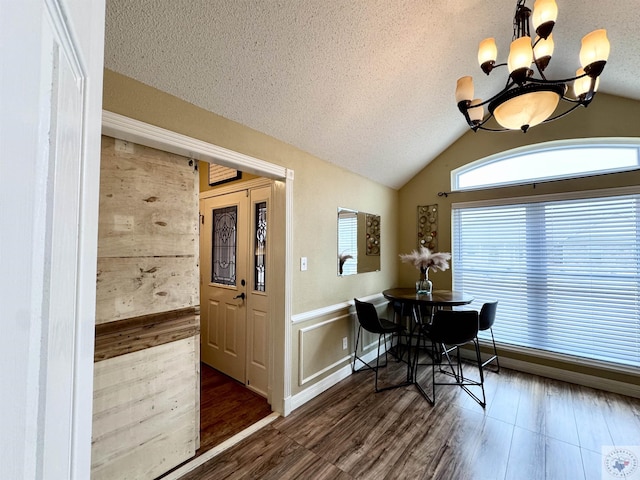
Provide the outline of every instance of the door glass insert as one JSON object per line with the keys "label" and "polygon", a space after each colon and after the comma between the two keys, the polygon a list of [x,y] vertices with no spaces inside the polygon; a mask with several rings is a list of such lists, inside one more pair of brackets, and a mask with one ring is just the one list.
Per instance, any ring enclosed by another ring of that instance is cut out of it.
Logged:
{"label": "door glass insert", "polygon": [[238,222],[237,206],[232,206],[213,210],[212,235],[212,282],[224,285],[236,286],[237,232],[237,220]]}
{"label": "door glass insert", "polygon": [[255,283],[254,287],[256,291],[264,292],[266,289],[266,285],[265,281],[266,277],[266,243],[267,221],[267,202],[261,202],[255,204],[255,230],[256,234],[255,243]]}

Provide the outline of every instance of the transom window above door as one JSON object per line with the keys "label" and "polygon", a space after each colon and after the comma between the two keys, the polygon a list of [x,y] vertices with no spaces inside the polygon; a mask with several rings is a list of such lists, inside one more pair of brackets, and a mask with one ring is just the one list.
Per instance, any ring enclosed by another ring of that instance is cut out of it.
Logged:
{"label": "transom window above door", "polygon": [[463,166],[451,172],[451,189],[460,191],[530,183],[633,170],[640,168],[640,141],[636,139],[580,139],[545,143],[544,145],[532,145],[497,154]]}

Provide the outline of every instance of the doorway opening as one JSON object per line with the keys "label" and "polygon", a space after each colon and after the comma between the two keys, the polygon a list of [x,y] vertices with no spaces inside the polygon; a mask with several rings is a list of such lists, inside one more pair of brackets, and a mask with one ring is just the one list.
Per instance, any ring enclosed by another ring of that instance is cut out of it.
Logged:
{"label": "doorway opening", "polygon": [[272,292],[273,296],[269,306],[269,322],[270,340],[269,344],[268,395],[273,411],[286,415],[290,410],[289,404],[291,392],[291,346],[288,340],[291,336],[291,276],[293,265],[288,252],[291,246],[292,232],[292,203],[293,171],[277,165],[245,155],[123,116],[109,112],[103,112],[103,134],[187,157],[195,161],[218,163],[269,179],[272,185],[273,221],[273,242],[278,248],[273,249],[271,277]]}
{"label": "doorway opening", "polygon": [[217,438],[226,439],[270,414],[269,395],[269,353],[272,348],[270,325],[272,234],[272,180],[260,177],[237,181],[220,187],[211,188],[206,180],[208,164],[200,163],[200,293],[201,319],[200,342],[201,374],[201,443],[197,455],[204,453],[207,446],[213,447]]}

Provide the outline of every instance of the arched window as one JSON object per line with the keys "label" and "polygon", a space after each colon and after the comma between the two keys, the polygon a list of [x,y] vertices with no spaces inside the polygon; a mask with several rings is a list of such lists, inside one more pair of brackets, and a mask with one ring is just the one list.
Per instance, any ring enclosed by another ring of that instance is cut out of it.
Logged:
{"label": "arched window", "polygon": [[451,172],[452,190],[468,190],[562,179],[633,170],[640,168],[640,139],[582,139],[575,140],[551,142],[541,145],[529,146],[494,155],[463,166]]}

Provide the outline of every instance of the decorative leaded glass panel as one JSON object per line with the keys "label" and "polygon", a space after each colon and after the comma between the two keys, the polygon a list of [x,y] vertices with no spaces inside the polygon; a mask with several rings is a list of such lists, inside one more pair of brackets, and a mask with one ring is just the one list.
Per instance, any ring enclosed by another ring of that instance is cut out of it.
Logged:
{"label": "decorative leaded glass panel", "polygon": [[236,285],[237,231],[237,205],[213,210],[212,255],[212,282],[225,285]]}
{"label": "decorative leaded glass panel", "polygon": [[260,202],[255,205],[255,230],[256,234],[255,243],[255,290],[264,292],[266,288],[265,277],[266,279],[266,266],[265,262],[266,256],[266,243],[267,221],[267,202]]}

